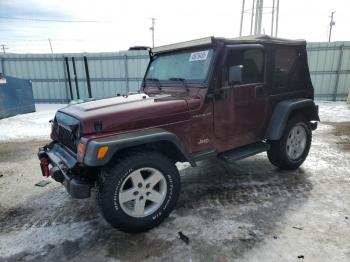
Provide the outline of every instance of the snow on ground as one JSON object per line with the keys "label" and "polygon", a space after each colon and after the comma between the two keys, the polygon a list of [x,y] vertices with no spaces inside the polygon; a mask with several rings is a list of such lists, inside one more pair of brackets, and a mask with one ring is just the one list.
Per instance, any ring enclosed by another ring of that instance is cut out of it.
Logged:
{"label": "snow on ground", "polygon": [[[57,109],[64,107],[64,104],[37,104],[36,107],[37,112],[19,115],[12,117],[0,120],[0,142],[3,142],[13,140],[40,139],[48,139],[50,132],[50,125],[48,121],[53,118]],[[350,105],[345,102],[338,102],[316,101],[319,106],[319,110],[321,121],[338,122],[350,121]]]}
{"label": "snow on ground", "polygon": [[64,104],[36,104],[36,112],[32,113],[17,115],[13,117],[2,119],[0,121],[0,142],[4,142],[12,140],[41,139],[48,139],[50,132],[50,127],[49,120],[53,119],[54,116],[57,110],[65,106]]}
{"label": "snow on ground", "polygon": [[317,102],[315,103],[319,105],[319,113],[321,121],[326,122],[346,122],[350,121],[350,105],[345,102],[341,101],[334,102],[330,101],[315,101]]}

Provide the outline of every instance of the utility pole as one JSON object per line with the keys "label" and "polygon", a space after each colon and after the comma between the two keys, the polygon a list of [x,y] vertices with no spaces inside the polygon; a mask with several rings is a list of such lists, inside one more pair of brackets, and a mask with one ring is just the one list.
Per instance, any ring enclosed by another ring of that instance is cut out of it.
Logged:
{"label": "utility pole", "polygon": [[335,24],[335,22],[333,20],[333,16],[335,12],[334,10],[332,13],[331,11],[331,15],[330,18],[331,16],[330,26],[329,35],[328,42],[332,41],[331,40],[332,29]]}
{"label": "utility pole", "polygon": [[245,9],[244,11],[245,5],[245,0],[242,0],[242,7],[241,14],[240,29],[239,35],[241,38],[242,34],[242,29],[243,25],[244,15]]}
{"label": "utility pole", "polygon": [[152,32],[152,48],[154,48],[154,37],[155,23],[155,18],[152,18],[152,27],[151,25],[150,29]]}
{"label": "utility pole", "polygon": [[3,53],[4,54],[6,54],[6,50],[10,49],[5,46],[7,45],[1,44],[0,46],[2,47]]}

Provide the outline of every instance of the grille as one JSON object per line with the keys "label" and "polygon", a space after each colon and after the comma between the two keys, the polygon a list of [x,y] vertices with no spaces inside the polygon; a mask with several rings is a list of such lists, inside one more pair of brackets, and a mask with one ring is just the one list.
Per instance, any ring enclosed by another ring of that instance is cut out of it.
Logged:
{"label": "grille", "polygon": [[58,133],[59,140],[62,144],[66,146],[75,152],[76,152],[75,136],[74,135],[71,131],[61,126],[59,126],[59,135]]}

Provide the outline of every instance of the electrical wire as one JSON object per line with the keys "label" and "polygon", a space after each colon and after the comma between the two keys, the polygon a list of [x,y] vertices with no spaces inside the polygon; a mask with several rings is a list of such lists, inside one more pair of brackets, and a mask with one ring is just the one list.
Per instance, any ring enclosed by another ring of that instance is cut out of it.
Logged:
{"label": "electrical wire", "polygon": [[91,20],[66,20],[52,19],[48,19],[30,18],[16,17],[0,16],[0,19],[11,20],[31,21],[40,22],[49,22],[68,23],[100,23],[111,22],[109,21]]}

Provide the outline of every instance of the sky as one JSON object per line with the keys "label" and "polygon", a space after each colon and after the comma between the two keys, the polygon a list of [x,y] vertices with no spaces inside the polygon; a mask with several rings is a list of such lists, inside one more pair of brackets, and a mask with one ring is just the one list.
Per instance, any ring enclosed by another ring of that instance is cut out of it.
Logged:
{"label": "sky", "polygon": [[[6,52],[23,53],[47,53],[51,52],[48,39],[51,39],[53,52],[57,53],[80,52],[106,52],[126,50],[131,46],[143,45],[151,47],[152,41],[150,28],[152,16],[156,18],[155,31],[155,42],[156,46],[210,36],[237,37],[239,33],[242,0],[226,0],[204,1],[177,0],[173,1],[159,0],[138,1],[130,0],[0,0],[0,45],[5,44],[7,48]],[[350,11],[350,0],[340,0],[324,1],[318,0],[280,0],[279,31],[277,36],[294,39],[305,39],[309,41],[327,41],[331,11],[335,11],[334,18],[335,23],[332,34],[332,41],[350,41],[350,31],[348,27]],[[266,34],[270,34],[272,0],[264,0],[264,17],[262,27]],[[250,30],[250,11],[253,0],[246,0],[246,11],[244,19],[243,35],[248,35]]]}

